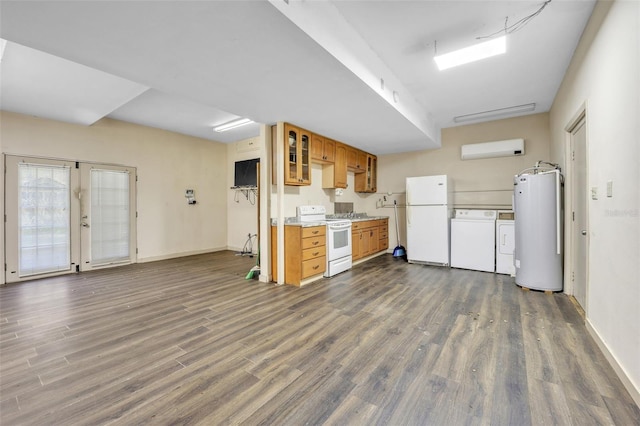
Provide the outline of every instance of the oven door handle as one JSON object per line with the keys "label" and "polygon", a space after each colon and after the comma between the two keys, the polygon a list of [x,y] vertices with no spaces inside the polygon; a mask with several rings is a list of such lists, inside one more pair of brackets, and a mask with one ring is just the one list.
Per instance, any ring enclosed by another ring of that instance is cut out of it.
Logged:
{"label": "oven door handle", "polygon": [[339,230],[351,228],[351,223],[347,223],[349,224],[328,224],[328,229],[333,230]]}

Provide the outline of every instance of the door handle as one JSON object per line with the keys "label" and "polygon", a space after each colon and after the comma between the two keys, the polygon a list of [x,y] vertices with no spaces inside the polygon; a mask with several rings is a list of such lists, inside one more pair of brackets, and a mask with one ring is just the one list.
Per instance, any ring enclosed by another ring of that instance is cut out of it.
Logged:
{"label": "door handle", "polygon": [[82,222],[81,225],[82,227],[89,228],[90,226],[88,223],[84,222]]}
{"label": "door handle", "polygon": [[581,233],[584,237],[585,236],[587,235],[587,231],[586,230],[582,230]]}

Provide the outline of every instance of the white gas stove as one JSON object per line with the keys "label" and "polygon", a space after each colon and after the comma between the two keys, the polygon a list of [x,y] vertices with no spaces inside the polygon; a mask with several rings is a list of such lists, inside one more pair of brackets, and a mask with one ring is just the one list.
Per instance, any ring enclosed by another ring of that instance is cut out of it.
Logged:
{"label": "white gas stove", "polygon": [[305,223],[314,223],[325,224],[327,227],[327,241],[326,245],[327,249],[327,266],[324,276],[330,277],[350,269],[352,265],[352,252],[351,221],[347,219],[326,219],[326,208],[323,206],[317,206],[309,205],[297,207],[297,217],[300,222]]}

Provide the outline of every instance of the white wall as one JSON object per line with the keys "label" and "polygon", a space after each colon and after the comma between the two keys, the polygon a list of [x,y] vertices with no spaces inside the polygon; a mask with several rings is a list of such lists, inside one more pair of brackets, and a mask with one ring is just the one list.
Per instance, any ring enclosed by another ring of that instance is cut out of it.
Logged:
{"label": "white wall", "polygon": [[[451,177],[454,189],[454,207],[461,208],[511,209],[514,175],[525,169],[533,166],[537,160],[550,160],[549,114],[544,113],[443,129],[441,137],[442,145],[441,149],[378,156],[378,185],[379,193],[369,203],[367,212],[390,216],[390,247],[395,246],[396,242],[394,215],[392,206],[395,199],[398,204],[398,219],[400,231],[400,240],[406,242],[404,197],[406,177],[414,176],[446,174]],[[460,160],[461,145],[467,144],[509,139],[520,138],[525,139],[525,155],[520,156],[471,160]],[[376,201],[381,198],[386,206],[376,210]]]}
{"label": "white wall", "polygon": [[611,199],[603,196],[588,202],[589,232],[588,281],[586,316],[597,340],[606,347],[614,361],[635,389],[636,401],[640,392],[640,137],[640,1],[606,1],[597,4],[552,107],[550,118],[553,158],[564,164],[567,139],[565,128],[585,104],[587,114],[588,186],[598,188],[600,194],[606,193],[606,181],[613,180],[614,195]]}
{"label": "white wall", "polygon": [[[347,172],[347,183],[348,187],[344,190],[342,195],[337,196],[334,189],[322,189],[322,175],[323,171],[322,164],[312,163],[311,185],[298,187],[285,185],[284,189],[285,211],[285,217],[291,217],[296,216],[296,207],[300,205],[321,205],[325,206],[329,214],[334,214],[334,202],[354,202],[354,211],[359,212],[369,212],[371,201],[375,196],[372,194],[362,194],[354,192],[355,184],[354,182],[355,178],[352,172]],[[277,186],[272,186],[272,217],[276,217]]]}
{"label": "white wall", "polygon": [[[248,193],[248,199],[242,192],[238,192],[230,189],[234,184],[234,180],[235,162],[257,158],[261,155],[258,136],[233,143],[227,144],[227,185],[226,189],[227,209],[227,221],[228,236],[227,245],[229,249],[239,251],[243,249],[248,238],[248,234],[252,235],[257,234],[257,214],[258,208],[257,201],[257,197],[255,193]],[[254,237],[252,240],[254,254],[258,250],[257,241]]]}
{"label": "white wall", "polygon": [[[397,243],[393,205],[394,199],[398,204],[398,222],[401,242],[406,242],[404,197],[406,177],[428,175],[447,174],[452,177],[455,190],[454,199],[455,207],[511,209],[511,195],[513,191],[513,176],[524,169],[533,166],[537,160],[550,160],[549,113],[532,115],[450,128],[442,130],[442,148],[438,149],[378,156],[377,194],[355,193],[354,173],[348,171],[347,180],[348,186],[341,196],[336,196],[334,190],[322,189],[322,164],[312,164],[312,186],[284,186],[285,217],[295,216],[297,205],[317,204],[325,206],[328,212],[334,213],[334,202],[354,202],[354,212],[363,212],[373,216],[388,216],[390,221],[389,244],[390,252]],[[525,138],[525,156],[461,161],[460,156],[461,145],[515,138]],[[277,188],[273,185],[271,195],[271,216],[275,218],[277,210]]]}
{"label": "white wall", "polygon": [[[4,153],[92,162],[110,163],[136,167],[139,180],[137,185],[138,233],[138,261],[146,261],[224,249],[227,245],[227,200],[222,194],[228,193],[227,176],[226,146],[223,144],[109,119],[103,119],[91,126],[81,126],[48,120],[2,111],[0,115],[1,122],[0,137]],[[197,205],[188,205],[184,193],[187,188],[195,190]]]}
{"label": "white wall", "polygon": [[[0,175],[0,194],[1,192],[0,201],[0,211],[3,215],[5,211],[4,206],[4,201],[5,195],[4,177],[5,173],[3,172]],[[4,224],[0,228],[0,260],[4,263],[5,258],[4,247],[4,243],[5,239],[4,234]],[[4,147],[2,133],[2,129],[4,126],[4,121],[2,115],[0,115],[0,153],[4,153]],[[4,272],[0,272],[0,285],[5,284],[5,276]],[[2,164],[3,170],[5,166]]]}

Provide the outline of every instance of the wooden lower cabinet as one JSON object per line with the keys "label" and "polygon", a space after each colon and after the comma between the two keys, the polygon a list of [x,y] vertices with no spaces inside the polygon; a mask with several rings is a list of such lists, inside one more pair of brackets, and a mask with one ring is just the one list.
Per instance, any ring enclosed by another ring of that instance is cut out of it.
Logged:
{"label": "wooden lower cabinet", "polygon": [[387,249],[388,247],[388,218],[382,219],[352,222],[352,260],[355,261]]}
{"label": "wooden lower cabinet", "polygon": [[[324,273],[326,269],[326,226],[305,227],[297,226],[285,226],[285,247],[284,251],[285,255],[285,272],[284,283],[293,285],[300,286],[304,280]],[[273,281],[277,281],[277,228],[272,226],[271,242],[272,254],[271,261]]]}
{"label": "wooden lower cabinet", "polygon": [[380,251],[388,249],[389,245],[388,223],[388,219],[380,219],[379,222],[379,243],[378,248]]}

